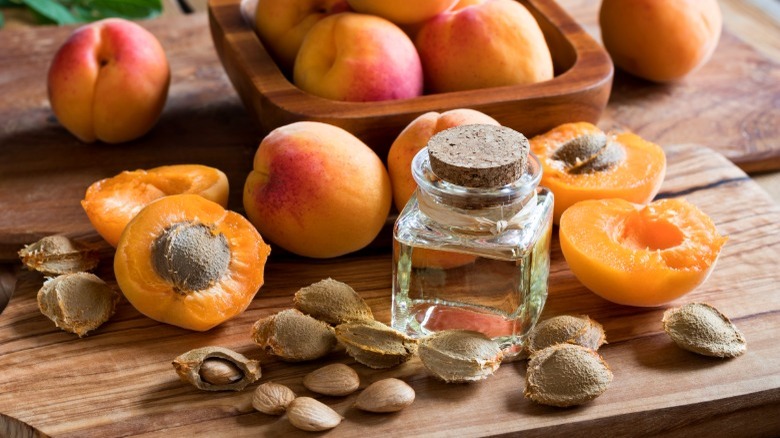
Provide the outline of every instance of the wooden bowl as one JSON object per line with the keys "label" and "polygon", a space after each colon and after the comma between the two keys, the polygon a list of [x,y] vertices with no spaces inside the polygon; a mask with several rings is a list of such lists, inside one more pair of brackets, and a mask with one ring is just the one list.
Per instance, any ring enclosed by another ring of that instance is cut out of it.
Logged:
{"label": "wooden bowl", "polygon": [[229,77],[245,105],[259,122],[264,132],[289,123],[304,120],[320,121],[342,127],[359,137],[384,158],[390,145],[403,128],[421,114],[432,111],[440,112],[457,108],[471,108],[488,114],[502,124],[530,136],[546,131],[562,123],[577,121],[597,122],[609,98],[613,74],[613,66],[607,52],[552,0],[519,0],[537,18],[552,53],[556,76],[548,81],[527,85],[508,86],[426,95],[409,99],[374,102],[341,102],[310,95],[293,85],[277,66],[257,36],[250,21],[243,18],[241,0],[208,0],[210,29],[216,50]]}

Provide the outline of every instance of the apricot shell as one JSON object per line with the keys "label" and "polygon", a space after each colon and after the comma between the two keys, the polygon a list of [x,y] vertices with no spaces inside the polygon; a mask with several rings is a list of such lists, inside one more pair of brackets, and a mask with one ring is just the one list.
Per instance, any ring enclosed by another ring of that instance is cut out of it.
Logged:
{"label": "apricot shell", "polygon": [[[205,331],[242,313],[248,306],[264,282],[264,268],[270,249],[255,228],[244,217],[198,195],[183,194],[163,197],[147,205],[132,219],[123,232],[118,245],[114,261],[114,269],[118,285],[130,303],[140,312],[154,320],[197,331]],[[173,225],[187,222],[207,225],[215,235],[223,234],[229,248],[230,256],[226,273],[203,290],[183,292],[157,272],[153,262],[152,249],[158,237]]]}
{"label": "apricot shell", "polygon": [[559,232],[561,250],[572,272],[589,289],[603,298],[619,304],[648,307],[661,305],[683,296],[704,282],[711,272],[727,238],[720,235],[711,219],[694,205],[682,199],[675,198],[656,201],[646,206],[634,204],[621,199],[591,200],[579,202],[565,211],[561,218]]}

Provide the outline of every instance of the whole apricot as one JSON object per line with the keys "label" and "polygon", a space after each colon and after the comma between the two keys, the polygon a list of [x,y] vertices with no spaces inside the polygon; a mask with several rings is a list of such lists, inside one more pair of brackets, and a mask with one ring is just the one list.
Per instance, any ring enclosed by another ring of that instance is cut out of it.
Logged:
{"label": "whole apricot", "polygon": [[615,65],[636,76],[655,82],[664,82],[676,80],[695,70],[706,62],[714,51],[720,37],[722,25],[722,16],[717,0],[602,0],[599,18],[603,42]]}
{"label": "whole apricot", "polygon": [[295,85],[310,94],[333,100],[362,102],[412,98],[421,95],[423,91],[423,74],[420,58],[411,39],[396,25],[382,17],[346,12],[326,17],[312,26],[302,43],[295,61],[293,76]]}
{"label": "whole apricot", "polygon": [[326,258],[340,256],[363,248],[375,238],[385,223],[390,209],[392,198],[390,180],[381,159],[364,143],[342,128],[319,122],[303,121],[276,128],[262,140],[255,154],[253,169],[248,176],[244,188],[243,202],[248,217],[263,235],[279,246],[293,253],[314,258]]}
{"label": "whole apricot", "polygon": [[694,205],[682,199],[663,199],[643,206],[620,199],[584,200],[568,208],[561,217],[559,229],[560,247],[569,267],[576,277],[589,289],[604,299],[620,304],[636,306],[658,306],[683,296],[704,282],[710,274],[727,239],[719,234],[712,220]]}
{"label": "whole apricot", "polygon": [[141,313],[155,320],[191,330],[205,331],[238,315],[246,309],[264,282],[264,267],[271,250],[252,224],[242,216],[200,196],[191,194],[180,194],[159,198],[143,208],[128,224],[120,239],[114,259],[114,270],[117,282],[127,300]]}
{"label": "whole apricot", "polygon": [[77,28],[55,55],[48,73],[48,94],[52,109],[59,122],[70,132],[84,142],[102,141],[108,143],[120,143],[135,139],[145,134],[153,127],[161,113],[167,98],[170,76],[169,66],[164,50],[154,35],[136,23],[118,18],[109,18]]}
{"label": "whole apricot", "polygon": [[411,172],[412,160],[417,153],[426,146],[431,137],[441,131],[457,126],[469,124],[485,124],[500,125],[496,120],[484,113],[472,109],[460,108],[439,113],[429,112],[421,115],[408,124],[394,141],[388,152],[387,163],[389,173],[392,184],[394,203],[398,211],[402,210],[417,187]]}
{"label": "whole apricot", "polygon": [[522,3],[512,0],[486,0],[479,3],[470,3],[464,7],[456,5],[454,9],[442,13],[425,22],[415,37],[415,43],[423,65],[426,91],[436,93],[540,82],[553,78],[553,62],[543,32],[533,16]]}
{"label": "whole apricot", "polygon": [[[485,124],[500,125],[495,119],[481,112],[472,109],[460,108],[439,113],[431,112],[423,114],[412,121],[398,136],[389,149],[387,163],[392,186],[393,197],[396,208],[401,211],[414,193],[417,187],[411,172],[412,160],[417,153],[426,146],[431,137],[441,131],[457,126],[468,124]],[[412,262],[413,266],[446,269],[462,266],[473,262],[476,258],[472,255],[418,248],[413,253]]]}
{"label": "whole apricot", "polygon": [[299,49],[306,35],[313,25],[324,18],[334,14],[351,10],[345,0],[258,0],[255,15],[255,21],[257,32],[265,47],[284,72],[291,72]]}

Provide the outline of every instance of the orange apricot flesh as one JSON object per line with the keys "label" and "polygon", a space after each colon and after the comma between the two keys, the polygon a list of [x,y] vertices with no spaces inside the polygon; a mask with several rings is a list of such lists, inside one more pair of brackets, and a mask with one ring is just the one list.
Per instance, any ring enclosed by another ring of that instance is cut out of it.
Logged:
{"label": "orange apricot flesh", "polygon": [[658,306],[674,300],[693,290],[708,278],[727,239],[719,234],[712,220],[694,205],[682,199],[658,200],[644,207],[621,199],[591,200],[579,202],[568,209],[562,215],[559,228],[561,250],[572,272],[589,289],[603,298],[619,304],[648,307]]}
{"label": "orange apricot flesh", "polygon": [[248,306],[264,282],[264,268],[270,249],[255,228],[244,217],[198,195],[183,194],[164,197],[150,203],[133,218],[122,233],[114,260],[114,269],[118,285],[128,300],[138,311],[155,320],[192,330],[205,331],[242,313]]}
{"label": "orange apricot flesh", "polygon": [[553,158],[556,150],[569,140],[584,134],[603,134],[600,129],[587,122],[563,124],[546,133],[535,137],[530,140],[531,149],[541,161],[543,169],[541,185],[548,187],[555,195],[554,213],[554,223],[559,223],[561,215],[567,208],[582,200],[620,198],[634,203],[645,204],[651,201],[658,192],[665,176],[666,168],[666,158],[662,148],[632,133],[623,133],[612,135],[610,140],[619,144],[625,152],[625,158],[611,169],[589,173],[568,173],[561,162]]}
{"label": "orange apricot flesh", "polygon": [[145,206],[156,199],[170,195],[187,193],[196,194],[227,207],[229,187],[226,175],[218,169],[201,165],[169,165],[146,170],[124,171],[113,177],[100,180],[90,185],[81,204],[95,229],[113,247],[117,246],[122,232],[131,219]]}

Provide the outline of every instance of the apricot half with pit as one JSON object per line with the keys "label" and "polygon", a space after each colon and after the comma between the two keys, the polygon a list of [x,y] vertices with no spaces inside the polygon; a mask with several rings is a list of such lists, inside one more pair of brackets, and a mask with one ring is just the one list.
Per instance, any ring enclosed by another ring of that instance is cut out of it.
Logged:
{"label": "apricot half with pit", "polygon": [[118,285],[130,303],[139,311],[154,320],[197,331],[205,331],[238,315],[246,309],[264,282],[264,268],[270,249],[255,228],[244,217],[198,195],[180,194],[161,198],[144,207],[128,224],[119,242],[114,261],[114,269]]}
{"label": "apricot half with pit", "polygon": [[629,132],[613,135],[602,132],[598,127],[586,122],[563,124],[530,140],[531,149],[539,158],[543,167],[542,185],[548,187],[555,195],[554,222],[558,223],[563,212],[572,205],[582,200],[620,198],[634,203],[645,204],[651,201],[658,192],[665,176],[666,160],[663,148]]}
{"label": "apricot half with pit", "polygon": [[131,219],[145,206],[154,200],[169,195],[188,193],[200,195],[225,207],[227,206],[229,186],[227,176],[217,168],[200,165],[169,165],[146,170],[124,171],[113,177],[100,180],[90,185],[81,203],[90,221],[100,235],[113,247],[117,246],[122,232]]}
{"label": "apricot half with pit", "polygon": [[680,198],[657,200],[644,207],[621,199],[591,200],[579,202],[565,211],[561,218],[559,230],[561,250],[572,272],[589,289],[603,298],[619,304],[638,306],[658,306],[676,299],[693,290],[707,279],[727,238],[720,235],[711,219],[694,205]]}

